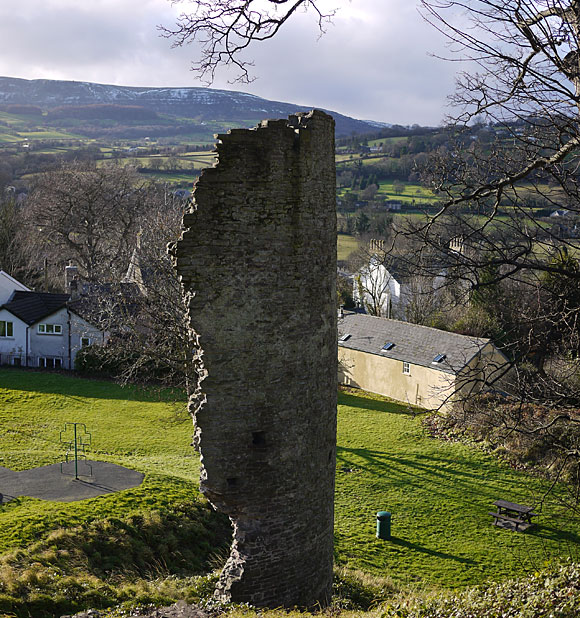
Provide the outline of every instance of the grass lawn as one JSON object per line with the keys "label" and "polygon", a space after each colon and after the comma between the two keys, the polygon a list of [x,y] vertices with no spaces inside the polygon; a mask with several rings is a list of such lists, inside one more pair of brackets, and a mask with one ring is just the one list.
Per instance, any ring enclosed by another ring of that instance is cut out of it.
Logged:
{"label": "grass lawn", "polygon": [[[554,494],[545,502],[536,529],[523,534],[510,532],[493,526],[489,514],[494,500],[501,498],[535,506],[548,484],[525,473],[516,471],[479,449],[458,443],[443,442],[429,437],[423,428],[420,418],[410,415],[406,408],[369,395],[344,393],[339,396],[339,421],[336,508],[336,556],[338,564],[389,577],[399,584],[420,584],[427,587],[454,587],[482,583],[488,579],[501,580],[538,569],[550,559],[580,555],[580,521],[569,517]],[[381,510],[392,512],[392,541],[380,541],[373,537],[376,512]]]}
{"label": "grass lawn", "polygon": [[64,524],[73,525],[82,521],[112,515],[119,516],[156,508],[166,508],[172,501],[187,500],[197,493],[199,458],[191,446],[192,422],[183,409],[136,389],[132,390],[109,383],[62,376],[54,374],[6,370],[0,370],[0,465],[17,471],[62,461],[64,449],[59,442],[59,433],[67,422],[84,422],[92,435],[91,458],[117,463],[146,473],[145,482],[138,488],[85,501],[69,503],[52,503],[49,510],[46,502],[28,498],[17,499],[0,510],[0,551],[29,542],[53,528]]}
{"label": "grass lawn", "polygon": [[[519,535],[494,527],[488,513],[495,499],[502,498],[534,505],[547,484],[522,472],[515,471],[479,449],[457,443],[441,442],[428,436],[418,417],[402,406],[364,393],[339,393],[335,550],[336,565],[390,578],[398,585],[449,588],[508,578],[539,567],[552,558],[578,556],[580,545],[580,523],[564,514],[553,496],[543,504],[537,530]],[[15,500],[0,509],[0,553],[50,537],[50,531],[102,520],[145,514],[153,510],[170,512],[175,504],[197,501],[198,457],[190,446],[192,426],[183,409],[137,389],[123,389],[114,384],[53,374],[0,369],[0,465],[18,470],[61,461],[63,450],[57,439],[65,422],[85,422],[93,437],[91,458],[118,463],[146,473],[141,487],[84,501],[68,503],[51,503],[29,498]],[[376,511],[392,511],[392,541],[375,539]],[[206,509],[198,515],[209,527],[211,518]]]}

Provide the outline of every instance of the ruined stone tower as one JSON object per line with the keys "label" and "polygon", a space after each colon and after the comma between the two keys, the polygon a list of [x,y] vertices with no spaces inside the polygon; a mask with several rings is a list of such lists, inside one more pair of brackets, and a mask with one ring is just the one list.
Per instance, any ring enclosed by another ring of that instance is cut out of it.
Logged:
{"label": "ruined stone tower", "polygon": [[319,110],[281,120],[265,121],[253,130],[235,129],[217,138],[218,164],[203,172],[195,188],[193,210],[184,217],[185,231],[175,250],[176,267],[189,300],[189,321],[201,348],[206,377],[200,385],[206,400],[200,408],[194,398],[189,407],[194,414],[195,438],[201,452],[201,490],[217,509],[229,515],[234,527],[233,545],[216,592],[222,599],[268,607],[325,605],[331,596],[333,549],[333,509],[336,421],[336,252],[334,120]]}

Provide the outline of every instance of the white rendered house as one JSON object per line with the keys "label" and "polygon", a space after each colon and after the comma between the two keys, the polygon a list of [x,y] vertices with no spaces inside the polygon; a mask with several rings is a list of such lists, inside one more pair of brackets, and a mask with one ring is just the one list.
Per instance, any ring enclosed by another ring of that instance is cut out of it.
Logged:
{"label": "white rendered house", "polygon": [[[4,273],[0,273],[0,291],[3,302],[0,306],[0,364],[58,369],[73,369],[77,352],[83,347],[94,344],[102,344],[106,342],[107,334],[69,308],[68,303],[70,298],[69,294],[57,294],[32,291]],[[13,287],[7,299],[10,283]]]}

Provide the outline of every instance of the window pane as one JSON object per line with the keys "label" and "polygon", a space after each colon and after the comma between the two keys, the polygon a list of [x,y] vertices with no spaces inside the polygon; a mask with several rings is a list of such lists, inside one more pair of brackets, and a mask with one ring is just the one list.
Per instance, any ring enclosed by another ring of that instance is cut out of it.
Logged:
{"label": "window pane", "polygon": [[8,338],[13,336],[13,322],[7,322],[6,325],[6,330]]}

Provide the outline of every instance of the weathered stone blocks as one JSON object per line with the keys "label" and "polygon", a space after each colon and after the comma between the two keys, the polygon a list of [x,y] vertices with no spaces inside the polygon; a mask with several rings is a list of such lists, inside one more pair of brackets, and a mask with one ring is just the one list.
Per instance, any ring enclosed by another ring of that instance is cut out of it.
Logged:
{"label": "weathered stone blocks", "polygon": [[333,509],[336,421],[336,249],[334,120],[323,112],[315,111],[283,120],[265,121],[253,130],[236,129],[218,137],[218,164],[202,173],[194,193],[194,206],[184,219],[185,231],[175,250],[176,266],[188,298],[190,325],[199,342],[206,377],[201,384],[204,404],[195,396],[189,404],[194,417],[195,437],[201,453],[201,490],[217,509],[230,515],[234,529],[233,545],[216,593],[223,599],[269,607],[325,605],[331,596],[333,549]]}

